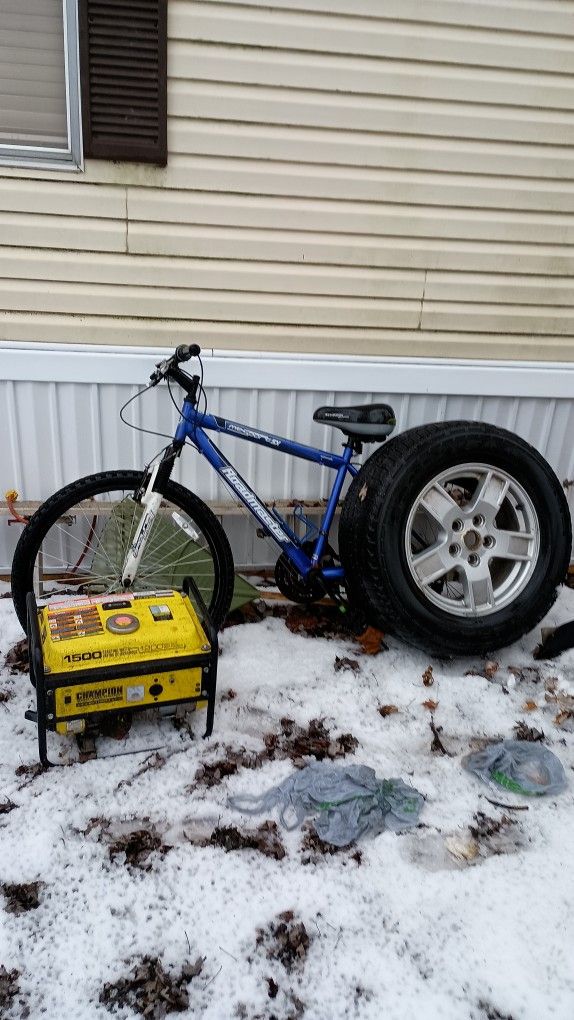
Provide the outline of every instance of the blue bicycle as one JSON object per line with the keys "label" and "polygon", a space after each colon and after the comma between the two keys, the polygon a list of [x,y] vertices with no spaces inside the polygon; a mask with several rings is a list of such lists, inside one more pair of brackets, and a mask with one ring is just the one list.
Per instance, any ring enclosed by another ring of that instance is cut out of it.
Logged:
{"label": "blue bicycle", "polygon": [[[409,642],[441,654],[482,653],[511,642],[535,625],[549,609],[566,574],[571,548],[570,516],[563,491],[551,468],[533,448],[513,434],[483,423],[449,422],[407,430],[381,447],[360,468],[352,461],[366,443],[383,443],[396,427],[394,412],[388,404],[319,408],[314,415],[315,421],[341,429],[344,438],[342,454],[335,454],[208,413],[199,345],[183,345],[156,367],[147,390],[163,381],[179,384],[186,393],[175,435],[154,461],[142,471],[106,471],[80,479],[49,498],[29,520],[18,542],[12,566],[12,594],[20,623],[26,624],[26,594],[33,589],[43,600],[70,591],[86,594],[183,587],[185,576],[193,576],[216,626],[220,626],[229,611],[234,585],[234,565],[229,542],[218,519],[197,496],[171,479],[174,463],[188,444],[203,456],[280,550],[274,575],[279,589],[294,602],[309,603],[328,595],[343,606],[348,603],[362,621],[393,632]],[[318,529],[301,515],[298,535],[274,507],[268,508],[209,437],[216,431],[333,469],[333,485]],[[337,552],[329,534],[347,476],[352,480],[342,506]],[[201,373],[191,376],[179,366],[198,357]]]}

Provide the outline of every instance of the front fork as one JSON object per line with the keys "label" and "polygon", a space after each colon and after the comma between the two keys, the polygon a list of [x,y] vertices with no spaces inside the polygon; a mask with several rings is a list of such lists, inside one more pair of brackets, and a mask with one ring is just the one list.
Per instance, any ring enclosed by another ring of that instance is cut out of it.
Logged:
{"label": "front fork", "polygon": [[162,494],[154,488],[158,482],[164,487],[170,477],[175,458],[179,455],[183,444],[173,443],[167,449],[160,460],[155,463],[150,473],[145,480],[142,487],[135,495],[138,502],[143,506],[144,510],[127,555],[123,566],[121,582],[124,588],[132,587],[138,571],[148,538],[151,532],[162,501]]}

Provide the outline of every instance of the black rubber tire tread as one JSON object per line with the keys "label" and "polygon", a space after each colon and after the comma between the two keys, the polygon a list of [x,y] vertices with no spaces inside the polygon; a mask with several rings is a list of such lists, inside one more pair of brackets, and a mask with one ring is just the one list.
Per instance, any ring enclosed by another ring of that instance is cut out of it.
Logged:
{"label": "black rubber tire tread", "polygon": [[[565,580],[571,553],[572,527],[568,506],[562,487],[548,463],[534,448],[511,432],[483,423],[455,421],[417,427],[400,434],[370,458],[352,482],[343,508],[340,527],[340,554],[346,574],[350,601],[361,599],[366,620],[380,629],[390,631],[408,643],[440,656],[485,654],[512,643],[536,626],[556,600],[558,585]],[[451,616],[425,600],[411,578],[404,552],[404,529],[412,503],[428,479],[456,464],[473,461],[501,466],[524,486],[536,508],[540,529],[540,550],[535,570],[525,589],[499,612],[471,619]]]}
{"label": "black rubber tire tread", "polygon": [[345,586],[349,607],[355,617],[366,627],[370,622],[372,614],[368,610],[368,594],[364,581],[364,572],[362,562],[364,536],[366,528],[367,512],[373,487],[386,471],[385,463],[387,455],[397,437],[375,451],[362,466],[359,472],[351,482],[344,501],[339,521],[338,536],[339,555],[345,572]]}
{"label": "black rubber tire tread", "polygon": [[[111,470],[83,477],[67,485],[47,499],[33,515],[21,534],[15,551],[12,565],[11,586],[15,610],[22,627],[26,631],[26,595],[32,589],[33,567],[39,547],[49,529],[62,514],[83,499],[111,489],[135,490],[142,480],[142,472],[125,470]],[[228,539],[220,523],[209,507],[193,493],[171,479],[161,491],[162,495],[178,506],[196,522],[207,540],[214,560],[217,577],[208,611],[216,628],[220,628],[229,610],[234,589],[234,562]]]}

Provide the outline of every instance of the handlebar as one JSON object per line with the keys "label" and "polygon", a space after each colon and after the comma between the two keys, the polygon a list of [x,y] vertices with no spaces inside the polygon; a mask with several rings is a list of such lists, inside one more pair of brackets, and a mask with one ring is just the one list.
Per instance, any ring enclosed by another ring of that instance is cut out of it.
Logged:
{"label": "handlebar", "polygon": [[[192,380],[177,368],[178,365],[200,355],[201,349],[198,344],[184,345],[178,345],[173,355],[166,359],[156,365],[156,370],[151,374],[150,379],[151,385],[155,386],[164,378],[169,375],[177,381],[190,393]],[[194,390],[198,387],[194,386]]]}
{"label": "handlebar", "polygon": [[193,344],[189,345],[179,345],[176,349],[174,356],[177,362],[184,362],[189,360],[194,357],[197,357],[201,352],[201,347],[197,344]]}

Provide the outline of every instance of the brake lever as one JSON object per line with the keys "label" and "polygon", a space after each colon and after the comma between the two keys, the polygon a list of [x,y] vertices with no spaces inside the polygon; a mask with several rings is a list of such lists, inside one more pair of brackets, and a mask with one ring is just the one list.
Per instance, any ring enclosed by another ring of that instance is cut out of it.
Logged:
{"label": "brake lever", "polygon": [[156,370],[150,375],[150,382],[152,386],[158,385],[165,376],[171,365],[173,358],[164,359],[162,362],[156,364]]}

